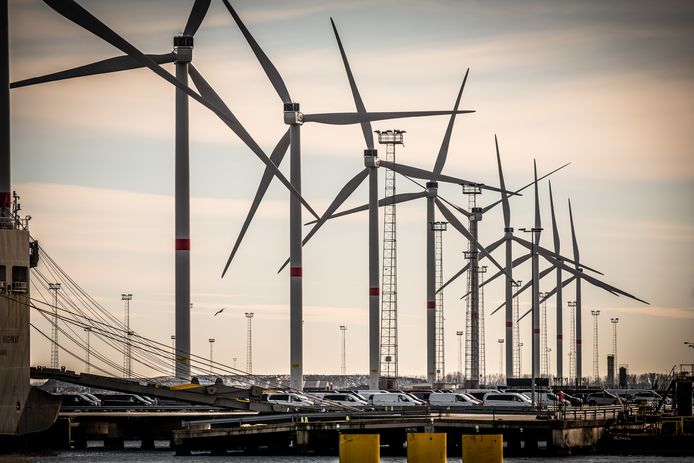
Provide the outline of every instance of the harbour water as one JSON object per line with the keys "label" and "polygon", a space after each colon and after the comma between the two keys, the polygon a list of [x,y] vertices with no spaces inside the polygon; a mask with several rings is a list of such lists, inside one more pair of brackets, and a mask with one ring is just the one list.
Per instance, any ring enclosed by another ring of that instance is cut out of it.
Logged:
{"label": "harbour water", "polygon": [[[248,456],[237,454],[232,454],[221,456],[214,456],[207,454],[194,454],[190,456],[176,456],[173,451],[166,449],[145,451],[135,448],[114,451],[97,448],[82,450],[58,451],[32,455],[0,455],[0,463],[72,463],[76,461],[83,462],[115,463],[126,462],[149,463],[252,463],[339,463],[339,458],[335,456]],[[693,457],[666,457],[635,455],[582,455],[578,456],[517,458],[506,458],[504,463],[528,463],[541,461],[543,463],[683,463],[694,461]],[[407,457],[393,457],[383,456],[380,461],[384,463],[406,463]],[[461,457],[452,457],[446,460],[450,463],[461,463]],[[157,446],[167,444],[163,442],[156,442]]]}

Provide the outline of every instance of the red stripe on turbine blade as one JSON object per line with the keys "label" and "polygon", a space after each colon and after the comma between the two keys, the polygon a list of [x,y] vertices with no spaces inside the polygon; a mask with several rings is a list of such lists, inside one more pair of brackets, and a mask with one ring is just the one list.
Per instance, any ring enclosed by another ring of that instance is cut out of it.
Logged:
{"label": "red stripe on turbine blade", "polygon": [[427,309],[434,309],[436,308],[436,304],[435,301],[427,301]]}
{"label": "red stripe on turbine blade", "polygon": [[291,267],[290,270],[290,277],[302,277],[302,267]]}
{"label": "red stripe on turbine blade", "polygon": [[379,288],[377,287],[373,288],[369,288],[369,296],[379,296],[380,292]]}
{"label": "red stripe on turbine blade", "polygon": [[512,321],[507,321],[506,323],[506,327],[508,328],[512,328],[513,324]]}
{"label": "red stripe on turbine blade", "polygon": [[177,251],[182,250],[189,251],[190,249],[190,239],[188,238],[176,238],[175,248]]}

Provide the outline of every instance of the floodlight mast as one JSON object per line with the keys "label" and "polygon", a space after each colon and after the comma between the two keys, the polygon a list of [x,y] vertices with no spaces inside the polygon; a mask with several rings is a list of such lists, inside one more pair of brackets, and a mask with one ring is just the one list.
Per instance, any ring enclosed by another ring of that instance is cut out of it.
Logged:
{"label": "floodlight mast", "polygon": [[11,215],[11,167],[10,144],[10,106],[9,73],[8,2],[4,2],[0,7],[0,39],[3,43],[0,47],[0,81],[3,82],[3,87],[0,91],[0,210],[0,227],[5,227],[12,224]]}

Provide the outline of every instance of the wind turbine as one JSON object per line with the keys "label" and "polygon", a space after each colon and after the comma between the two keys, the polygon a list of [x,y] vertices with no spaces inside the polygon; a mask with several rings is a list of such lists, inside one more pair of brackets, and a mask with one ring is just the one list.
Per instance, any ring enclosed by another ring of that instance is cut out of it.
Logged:
{"label": "wind turbine", "polygon": [[[190,376],[190,233],[188,102],[189,96],[205,106],[222,119],[282,182],[312,213],[316,214],[262,150],[210,87],[198,88],[204,97],[189,88],[187,77],[190,72],[196,83],[207,84],[191,63],[194,34],[202,23],[211,0],[196,0],[187,21],[183,34],[174,38],[174,52],[157,55],[145,55],[74,1],[44,0],[46,4],[63,16],[127,54],[75,68],[13,83],[11,87],[15,88],[47,82],[146,67],[176,87],[175,210],[175,250],[176,254],[175,289],[176,348],[177,354],[176,377],[187,380]],[[175,62],[176,77],[163,69],[159,64]]]}
{"label": "wind turbine", "polygon": [[[552,266],[548,270],[555,268],[559,271],[563,270],[572,275],[569,278],[561,282],[544,296],[539,302],[542,302],[556,293],[573,281],[576,282],[576,342],[575,346],[576,350],[576,378],[580,381],[582,372],[582,368],[580,364],[582,343],[581,342],[580,309],[581,293],[581,279],[616,296],[622,295],[648,305],[649,303],[635,296],[584,273],[583,270],[589,268],[580,262],[580,255],[576,237],[571,207],[571,203],[569,198],[569,214],[571,229],[574,259],[571,260],[553,253],[547,253],[542,255]],[[529,244],[523,240],[516,240],[523,246],[527,248]],[[574,268],[570,267],[563,262],[567,261],[574,264]],[[528,311],[519,318],[519,321],[531,312]]]}
{"label": "wind turbine", "polygon": [[[467,297],[472,294],[471,303],[474,307],[473,302],[478,304],[478,293],[481,288],[503,274],[506,274],[505,287],[505,301],[506,311],[505,334],[506,358],[506,378],[513,377],[513,293],[514,283],[512,271],[515,266],[529,258],[529,254],[514,262],[512,254],[513,230],[510,224],[510,213],[509,196],[520,192],[569,165],[569,162],[532,181],[511,193],[507,192],[502,167],[498,139],[495,134],[495,147],[499,178],[501,193],[501,199],[494,202],[485,207],[472,211],[468,211],[460,207],[455,207],[462,213],[470,218],[471,230],[477,241],[479,232],[478,225],[484,215],[498,205],[502,205],[504,221],[504,236],[498,240],[486,247],[488,252],[492,252],[504,242],[506,259],[504,271],[500,271],[480,285],[476,278],[472,278],[470,292],[462,297]],[[474,267],[481,259],[472,253],[472,260],[456,273],[436,291],[440,291],[466,272],[470,267]],[[497,308],[491,315],[496,312]]]}
{"label": "wind turbine", "polygon": [[[348,184],[338,195],[335,200],[307,236],[305,242],[329,219],[335,218],[366,210],[370,211],[370,228],[377,218],[371,219],[371,212],[376,206],[383,206],[387,204],[398,204],[421,198],[427,198],[427,244],[426,248],[427,264],[426,278],[427,282],[427,302],[426,306],[427,322],[427,382],[433,382],[435,377],[435,334],[436,330],[435,307],[435,261],[434,232],[431,225],[435,221],[434,212],[435,204],[450,224],[470,241],[499,268],[503,270],[488,252],[444,204],[438,197],[438,184],[436,180],[464,185],[469,185],[496,191],[504,191],[499,189],[468,181],[447,176],[441,174],[448,152],[455,116],[455,112],[450,119],[434,166],[434,170],[430,172],[421,169],[381,161],[381,165],[388,167],[405,176],[429,180],[426,185],[425,191],[417,193],[404,193],[380,200],[376,203],[374,194],[370,194],[371,203],[333,214],[333,213],[357,186]],[[374,245],[370,239],[371,254],[375,248],[377,254],[377,232],[373,239]],[[458,106],[465,83],[465,79],[456,100],[455,109]],[[376,253],[376,276],[378,262]],[[451,206],[459,210],[458,206]]]}
{"label": "wind turbine", "polygon": [[[290,181],[297,191],[301,191],[300,129],[303,123],[310,122],[335,125],[343,125],[361,123],[368,147],[364,159],[367,168],[358,174],[348,185],[358,185],[368,175],[370,188],[375,190],[377,185],[376,172],[378,165],[377,151],[373,147],[373,136],[368,123],[372,121],[411,117],[418,117],[451,114],[451,111],[371,112],[367,112],[357,92],[353,77],[350,81],[358,112],[343,113],[305,114],[301,112],[299,103],[291,99],[289,92],[280,74],[227,0],[222,0],[244,36],[283,104],[283,120],[289,127],[290,163]],[[290,387],[300,390],[303,384],[302,343],[302,277],[303,273],[302,262],[301,212],[299,203],[291,199],[290,204],[290,374]],[[222,275],[226,273],[255,212],[269,184],[264,176],[239,237],[228,259]],[[370,329],[370,338],[374,337],[378,343],[378,293],[370,295],[370,311],[370,323],[376,327]],[[375,354],[370,352],[370,383],[378,374],[378,348]],[[378,288],[378,275],[369,278],[372,286]],[[370,236],[375,232],[377,240],[378,225],[370,228]],[[375,250],[376,268],[378,270],[378,249]],[[346,58],[343,50],[340,51],[346,64]],[[370,263],[373,259],[374,253],[370,253]],[[375,356],[376,366],[371,362]],[[348,77],[352,73],[348,69]],[[462,113],[471,111],[456,111]]]}

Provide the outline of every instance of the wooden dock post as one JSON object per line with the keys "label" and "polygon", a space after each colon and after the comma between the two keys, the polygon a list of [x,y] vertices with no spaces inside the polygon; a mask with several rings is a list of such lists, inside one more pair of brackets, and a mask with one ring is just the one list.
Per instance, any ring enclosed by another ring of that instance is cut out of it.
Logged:
{"label": "wooden dock post", "polygon": [[503,435],[499,434],[494,434],[482,435],[479,434],[475,435],[462,435],[462,459],[463,463],[503,463]]}
{"label": "wooden dock post", "polygon": [[380,434],[340,434],[339,447],[339,463],[380,463]]}
{"label": "wooden dock post", "polygon": [[430,433],[407,433],[407,463],[446,463],[446,433]]}

